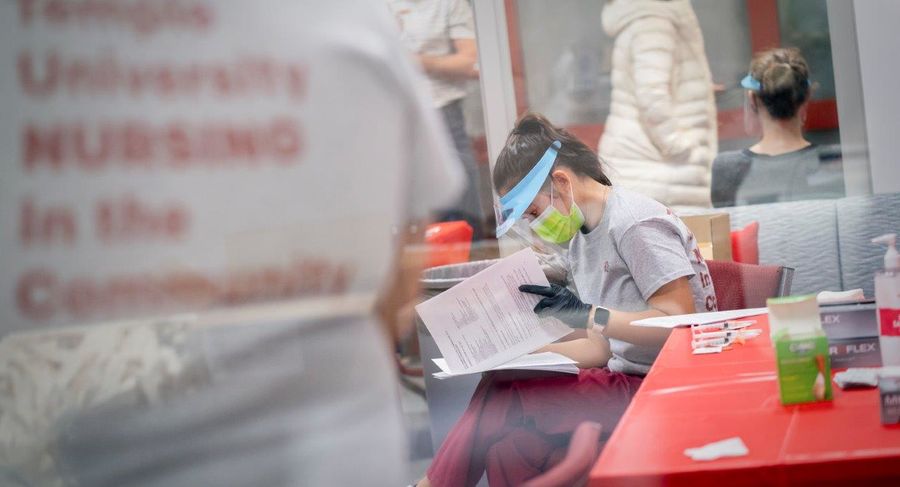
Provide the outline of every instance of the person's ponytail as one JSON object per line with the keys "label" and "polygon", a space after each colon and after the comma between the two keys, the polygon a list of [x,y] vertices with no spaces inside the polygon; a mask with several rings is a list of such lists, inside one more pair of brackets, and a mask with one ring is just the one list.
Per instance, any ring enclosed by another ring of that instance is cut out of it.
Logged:
{"label": "person's ponytail", "polygon": [[493,172],[493,185],[498,192],[503,192],[511,188],[531,170],[555,140],[562,143],[554,167],[563,166],[568,168],[577,175],[589,177],[607,186],[611,186],[610,179],[604,174],[597,154],[577,138],[564,129],[555,126],[541,114],[529,112],[521,116],[517,121],[496,161]]}
{"label": "person's ponytail", "polygon": [[542,134],[552,127],[549,121],[541,115],[533,112],[527,112],[517,122],[510,135],[529,135]]}
{"label": "person's ponytail", "polygon": [[765,95],[772,95],[789,91],[796,85],[796,75],[790,64],[784,63],[773,63],[765,68],[761,80],[761,93]]}
{"label": "person's ponytail", "polygon": [[777,119],[789,119],[794,117],[802,104],[808,100],[810,95],[809,70],[808,65],[798,50],[794,48],[782,48],[766,51],[756,56],[751,64],[750,74],[760,82],[760,89],[757,94],[763,105],[771,116]]}

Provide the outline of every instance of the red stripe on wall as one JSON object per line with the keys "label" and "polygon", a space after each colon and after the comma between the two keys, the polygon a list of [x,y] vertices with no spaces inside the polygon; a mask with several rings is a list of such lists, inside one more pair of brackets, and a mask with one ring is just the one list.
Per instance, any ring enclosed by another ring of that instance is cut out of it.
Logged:
{"label": "red stripe on wall", "polygon": [[839,123],[838,118],[838,114],[835,99],[826,99],[822,100],[812,100],[809,104],[805,129],[813,131],[818,130],[829,130],[837,128]]}
{"label": "red stripe on wall", "polygon": [[509,45],[517,115],[524,113],[528,108],[527,90],[525,80],[524,58],[520,34],[518,10],[516,0],[505,0],[505,6],[508,36],[508,41]]}
{"label": "red stripe on wall", "polygon": [[568,131],[577,137],[590,148],[595,151],[597,150],[599,140],[602,135],[604,128],[604,124],[587,124],[583,125],[574,125],[565,127]]}
{"label": "red stripe on wall", "polygon": [[777,0],[746,0],[747,15],[748,19],[752,51],[754,53],[781,46],[779,15]]}

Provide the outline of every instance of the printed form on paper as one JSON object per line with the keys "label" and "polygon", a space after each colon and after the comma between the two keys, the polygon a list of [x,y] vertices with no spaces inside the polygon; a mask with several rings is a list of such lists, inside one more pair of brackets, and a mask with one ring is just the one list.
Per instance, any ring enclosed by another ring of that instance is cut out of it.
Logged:
{"label": "printed form on paper", "polygon": [[450,372],[456,374],[485,371],[534,351],[567,335],[573,330],[566,325],[554,319],[541,320],[532,310],[541,297],[521,292],[517,288],[523,284],[549,285],[536,256],[529,247],[501,260],[437,296],[416,306],[416,310],[434,339],[446,362]]}

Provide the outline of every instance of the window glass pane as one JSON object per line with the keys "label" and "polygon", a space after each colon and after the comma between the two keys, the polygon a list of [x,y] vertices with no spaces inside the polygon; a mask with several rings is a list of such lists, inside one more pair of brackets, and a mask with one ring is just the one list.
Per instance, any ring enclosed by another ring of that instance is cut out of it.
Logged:
{"label": "window glass pane", "polygon": [[752,53],[751,41],[746,8],[747,0],[694,0],[693,4],[704,38],[704,44],[714,82],[717,86],[716,99],[719,112],[742,108],[743,102],[743,91],[739,86],[738,82],[746,73]]}
{"label": "window glass pane", "polygon": [[[805,121],[803,137],[810,143],[827,148],[831,174],[829,178],[833,191],[792,191],[786,187],[776,195],[758,195],[739,200],[744,204],[764,202],[771,198],[804,199],[843,195],[840,141],[835,95],[829,27],[825,0],[784,0],[777,2],[748,2],[744,0],[695,0],[690,2],[699,23],[714,91],[717,152],[740,151],[756,145],[761,137],[744,113],[746,90],[739,83],[748,72],[755,46],[789,46],[799,48],[809,67],[814,87],[810,104],[797,115]],[[510,21],[511,56],[514,72],[521,74],[525,81],[517,86],[517,112],[535,111],[547,116],[553,123],[566,127],[578,136],[590,147],[597,148],[607,126],[613,90],[614,68],[613,56],[615,39],[610,37],[603,29],[603,11],[609,3],[586,0],[553,3],[536,0],[517,0],[505,3]],[[640,83],[631,72],[621,77],[623,83]],[[624,105],[639,106],[643,100],[629,92],[633,98]],[[605,157],[614,171],[622,168],[615,158]],[[658,193],[665,204],[681,205],[678,200],[668,201]],[[677,94],[672,94],[673,106],[678,106]],[[672,156],[652,155],[662,161]],[[665,7],[656,7],[658,17]],[[650,116],[635,112],[634,117]]]}
{"label": "window glass pane", "polygon": [[824,0],[779,0],[778,5],[779,21],[783,46],[797,47],[802,51],[809,65],[812,76],[812,81],[817,84],[813,94],[813,99],[825,99],[834,98],[835,93],[831,46],[827,10]]}
{"label": "window glass pane", "polygon": [[603,3],[592,0],[581,0],[561,2],[548,2],[541,0],[518,0],[517,6],[524,72],[526,81],[528,109],[542,113],[558,124],[565,125],[588,124],[603,124],[608,113],[610,94],[610,50],[613,42],[603,31],[600,22]]}

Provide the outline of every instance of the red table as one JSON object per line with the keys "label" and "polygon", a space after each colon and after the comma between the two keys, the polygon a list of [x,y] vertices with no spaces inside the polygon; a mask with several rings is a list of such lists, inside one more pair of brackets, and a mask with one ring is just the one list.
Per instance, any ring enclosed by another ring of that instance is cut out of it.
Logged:
{"label": "red table", "polygon": [[[769,338],[767,315],[755,317],[764,335],[720,354],[696,355],[691,354],[689,329],[675,329],[591,472],[589,485],[598,487],[648,485],[763,485],[833,484],[851,485],[870,484],[900,485],[900,427],[880,425],[878,389],[844,391],[834,385],[834,402],[786,407],[780,404],[775,370],[774,351]],[[735,436],[740,436],[749,449],[748,456],[703,462],[695,461],[684,455],[683,450]]]}

